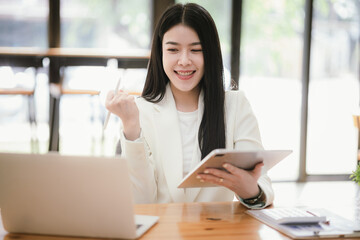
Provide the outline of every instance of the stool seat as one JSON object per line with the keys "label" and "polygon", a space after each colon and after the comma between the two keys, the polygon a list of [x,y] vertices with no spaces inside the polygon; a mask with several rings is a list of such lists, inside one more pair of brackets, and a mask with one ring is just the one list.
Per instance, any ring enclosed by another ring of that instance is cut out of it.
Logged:
{"label": "stool seat", "polygon": [[90,95],[94,96],[95,95],[99,95],[100,93],[100,91],[93,90],[77,89],[62,89],[61,92],[62,94],[79,95]]}
{"label": "stool seat", "polygon": [[40,152],[39,151],[39,144],[37,134],[37,129],[36,112],[34,99],[35,91],[35,86],[33,89],[16,87],[14,88],[0,88],[0,95],[4,95],[9,96],[17,95],[26,97],[28,100],[28,119],[32,133],[31,134],[31,152],[36,153]]}
{"label": "stool seat", "polygon": [[0,88],[0,95],[24,95],[29,96],[34,94],[34,89],[17,88]]}
{"label": "stool seat", "polygon": [[[100,111],[97,111],[94,105],[93,101],[97,99],[99,104],[98,105],[100,109],[100,91],[96,90],[88,89],[83,89],[65,88],[62,83],[50,83],[50,94],[53,98],[53,110],[50,114],[50,120],[53,125],[60,127],[60,121],[56,122],[53,121],[56,112],[60,112],[60,103],[65,96],[82,96],[94,99],[88,103],[92,104],[91,105],[92,110],[91,113],[90,120],[92,124],[96,124],[95,120],[98,116],[99,121],[102,123],[104,122],[103,117]],[[59,150],[60,135],[57,135],[57,143],[57,147]],[[92,140],[93,148],[95,145],[95,135],[93,135]],[[103,143],[103,133],[101,136],[101,140]]]}
{"label": "stool seat", "polygon": [[74,89],[64,88],[59,84],[51,83],[50,86],[50,92],[53,96],[58,97],[61,95],[92,95],[90,96],[100,95],[100,91],[95,90],[81,89]]}

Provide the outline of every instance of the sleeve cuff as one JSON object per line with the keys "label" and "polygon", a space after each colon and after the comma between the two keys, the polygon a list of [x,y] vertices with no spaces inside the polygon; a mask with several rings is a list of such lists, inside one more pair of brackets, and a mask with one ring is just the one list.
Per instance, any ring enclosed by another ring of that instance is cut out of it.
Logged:
{"label": "sleeve cuff", "polygon": [[142,129],[140,129],[140,135],[137,139],[133,140],[128,140],[125,136],[123,131],[121,129],[120,134],[121,141],[122,140],[125,142],[130,143],[128,142],[133,142],[138,143],[143,141],[143,136]]}

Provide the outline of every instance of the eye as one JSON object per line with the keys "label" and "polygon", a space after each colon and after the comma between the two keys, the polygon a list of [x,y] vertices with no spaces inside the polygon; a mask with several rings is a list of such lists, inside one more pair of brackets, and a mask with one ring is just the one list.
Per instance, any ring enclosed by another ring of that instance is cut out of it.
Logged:
{"label": "eye", "polygon": [[177,52],[179,50],[175,48],[170,48],[166,50],[169,52]]}
{"label": "eye", "polygon": [[190,51],[195,52],[202,52],[202,49],[193,49]]}

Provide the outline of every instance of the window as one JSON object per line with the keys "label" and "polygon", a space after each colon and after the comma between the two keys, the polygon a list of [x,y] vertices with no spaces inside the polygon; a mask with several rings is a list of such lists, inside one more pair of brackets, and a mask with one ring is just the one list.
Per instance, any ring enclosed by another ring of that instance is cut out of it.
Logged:
{"label": "window", "polygon": [[97,0],[93,1],[81,0],[62,0],[60,5],[61,19],[61,47],[76,48],[110,48],[114,50],[135,49],[149,49],[151,38],[151,10],[152,8],[151,1],[143,0],[109,0],[105,1]]}
{"label": "window", "polygon": [[[101,90],[101,95],[90,98],[86,96],[62,96],[60,109],[62,117],[60,123],[60,152],[67,154],[71,153],[96,155],[103,154],[114,155],[114,147],[118,138],[118,131],[113,130],[118,128],[119,120],[112,116],[108,127],[109,131],[102,133],[102,123],[107,113],[104,105],[106,93],[114,89],[119,76],[123,74],[122,89],[129,88],[134,92],[134,83],[137,92],[141,92],[145,78],[143,69],[129,70],[117,69],[117,62],[109,65],[116,65],[114,69],[110,67],[96,66],[68,67],[64,68],[64,87],[72,89],[82,89]],[[150,49],[151,33],[152,1],[142,0],[110,0],[106,1],[96,0],[92,1],[84,0],[61,0],[60,4],[61,30],[61,48],[96,48],[107,49],[121,53],[125,50],[131,54],[131,50],[143,50]],[[75,142],[82,142],[81,146]],[[73,129],[77,129],[75,135]]]}
{"label": "window", "polygon": [[0,46],[13,47],[38,47],[47,48],[47,31],[48,9],[48,0],[34,0],[30,1],[22,0],[0,0]]}
{"label": "window", "polygon": [[[36,72],[31,63],[23,63],[20,61],[19,67],[8,66],[6,59],[4,65],[0,65],[0,88],[8,89],[15,88],[23,88],[31,90],[35,87],[35,116],[37,123],[36,127],[30,125],[28,110],[29,112],[30,97],[19,95],[4,95],[0,96],[0,136],[0,151],[6,151],[28,152],[37,150],[42,152],[47,150],[47,137],[48,129],[47,125],[48,117],[47,118],[48,109],[46,89],[48,85],[47,76],[42,68]],[[48,5],[48,0],[0,0],[0,47],[23,47],[46,48],[48,45],[47,37]]]}
{"label": "window", "polygon": [[261,134],[265,149],[292,149],[293,153],[269,172],[269,176],[274,180],[296,180],[298,176],[300,136],[301,90],[301,73],[304,15],[304,0],[285,1],[273,0],[266,1],[256,0],[245,0],[243,4],[243,9],[241,41],[241,64],[239,88],[244,91],[249,100],[258,119]]}
{"label": "window", "polygon": [[307,147],[307,173],[312,174],[348,174],[355,169],[357,149],[357,132],[353,124],[352,116],[359,107],[359,66],[360,2],[356,0],[349,0],[345,1],[339,0],[332,1],[328,0],[314,0],[312,36],[309,96]]}

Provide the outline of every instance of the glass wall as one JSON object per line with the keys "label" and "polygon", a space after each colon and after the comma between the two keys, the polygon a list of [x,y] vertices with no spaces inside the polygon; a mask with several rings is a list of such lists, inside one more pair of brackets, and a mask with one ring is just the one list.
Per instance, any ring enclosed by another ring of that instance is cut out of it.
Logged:
{"label": "glass wall", "polygon": [[352,116],[359,107],[359,72],[360,0],[314,0],[311,57],[311,73],[309,91],[308,127],[307,140],[307,173],[312,174],[348,174],[355,169],[357,149],[357,132],[353,124]]}
{"label": "glass wall", "polygon": [[266,1],[256,0],[245,0],[243,4],[241,43],[241,52],[239,88],[244,91],[249,100],[258,119],[263,142],[265,149],[290,149],[294,152],[284,161],[271,170],[269,174],[273,180],[294,180],[298,177],[300,133],[301,91],[301,73],[303,38],[304,24],[304,0],[287,1],[283,0],[270,0]]}

